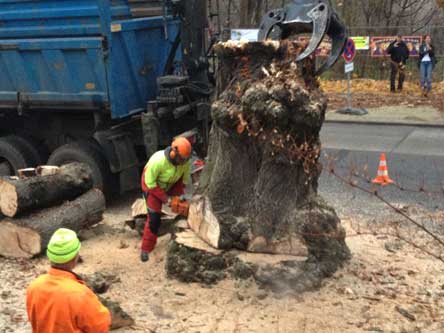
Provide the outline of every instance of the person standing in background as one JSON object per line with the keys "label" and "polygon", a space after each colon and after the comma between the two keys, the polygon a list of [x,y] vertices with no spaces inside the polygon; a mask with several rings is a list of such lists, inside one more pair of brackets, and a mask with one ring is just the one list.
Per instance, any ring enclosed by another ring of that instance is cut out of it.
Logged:
{"label": "person standing in background", "polygon": [[396,92],[396,87],[395,83],[397,74],[399,73],[398,88],[398,92],[402,91],[403,87],[403,83],[405,79],[405,71],[406,63],[409,57],[410,53],[406,43],[402,40],[402,36],[398,35],[395,41],[390,44],[387,49],[387,54],[390,55],[391,61],[390,92]]}
{"label": "person standing in background", "polygon": [[428,35],[424,37],[423,42],[419,50],[419,63],[421,83],[421,88],[423,92],[423,96],[427,97],[430,92],[432,88],[432,75],[433,69],[436,64],[436,58],[433,45],[432,44],[432,38]]}

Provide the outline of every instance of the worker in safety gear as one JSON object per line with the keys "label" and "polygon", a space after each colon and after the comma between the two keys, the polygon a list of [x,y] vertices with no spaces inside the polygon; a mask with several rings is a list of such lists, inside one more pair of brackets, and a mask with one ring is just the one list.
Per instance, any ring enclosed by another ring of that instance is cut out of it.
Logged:
{"label": "worker in safety gear", "polygon": [[142,176],[141,185],[148,211],[143,237],[141,249],[141,261],[145,262],[149,260],[149,254],[155,247],[161,222],[161,210],[163,204],[169,204],[170,197],[183,195],[185,191],[185,184],[189,184],[191,165],[190,159],[192,151],[191,143],[185,138],[179,137],[172,142],[171,146],[162,151],[159,151],[152,155],[145,167]]}
{"label": "worker in safety gear", "polygon": [[40,276],[30,284],[27,290],[27,313],[32,326],[32,333],[105,333],[110,331],[111,317],[109,310],[103,306],[97,297],[73,271],[78,261],[81,244],[75,232],[68,229],[60,228],[52,236],[47,247],[47,255],[51,263],[51,267],[48,273]]}

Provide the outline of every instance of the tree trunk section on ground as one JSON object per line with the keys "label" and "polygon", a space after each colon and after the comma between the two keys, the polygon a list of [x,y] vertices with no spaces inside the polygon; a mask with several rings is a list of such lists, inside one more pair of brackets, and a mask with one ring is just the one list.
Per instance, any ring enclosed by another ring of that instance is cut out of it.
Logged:
{"label": "tree trunk section on ground", "polygon": [[170,277],[176,277],[181,281],[186,283],[197,282],[208,284],[212,284],[223,279],[226,276],[224,272],[228,265],[223,255],[222,251],[213,248],[199,238],[190,229],[176,234],[175,238],[171,241],[169,245],[166,266],[167,275]]}
{"label": "tree trunk section on ground", "polygon": [[107,307],[111,314],[111,325],[110,330],[114,330],[125,327],[129,327],[135,324],[134,319],[130,316],[121,308],[120,304],[107,298],[102,297],[98,296],[101,303],[106,307]]}
{"label": "tree trunk section on ground", "polygon": [[59,228],[66,228],[71,229],[77,232],[82,229],[87,228],[98,223],[102,220],[102,215],[105,210],[105,199],[103,193],[99,190],[93,189],[72,201],[69,201],[57,207],[48,208],[32,214],[15,219],[7,218],[3,218],[0,222],[0,256],[19,258],[30,258],[41,253],[46,247],[52,234]]}
{"label": "tree trunk section on ground", "polygon": [[90,172],[88,168],[82,164],[78,163],[73,163],[61,167],[56,174],[44,176],[38,176],[17,180],[9,180],[3,177],[0,181],[0,207],[3,214],[10,217],[13,217],[27,211],[39,208],[49,207],[61,203],[65,200],[70,200],[86,192],[91,189],[93,185]]}
{"label": "tree trunk section on ground", "polygon": [[189,225],[200,238],[215,248],[224,250],[235,249],[253,252],[305,256],[326,276],[334,272],[351,255],[345,243],[345,232],[335,211],[324,202],[317,193],[318,181],[322,168],[319,161],[321,145],[319,135],[325,116],[327,101],[312,74],[313,60],[298,63],[294,60],[301,51],[301,45],[292,41],[272,42],[268,41],[255,43],[230,42],[216,45],[215,50],[221,61],[218,78],[219,97],[212,107],[213,126],[211,131],[209,152],[197,194],[193,199],[188,220]]}
{"label": "tree trunk section on ground", "polygon": [[325,274],[316,263],[307,263],[306,257],[257,253],[251,253],[235,250],[225,251],[214,249],[203,241],[191,230],[178,232],[175,238],[169,243],[166,266],[167,276],[172,277],[186,283],[196,282],[207,285],[211,285],[229,276],[240,280],[253,279],[260,286],[278,293],[286,292],[290,290],[300,292],[314,290],[320,287]]}
{"label": "tree trunk section on ground", "polygon": [[24,169],[21,169],[17,170],[17,172],[19,179],[26,179],[32,177],[37,176],[37,173],[36,168],[28,168]]}

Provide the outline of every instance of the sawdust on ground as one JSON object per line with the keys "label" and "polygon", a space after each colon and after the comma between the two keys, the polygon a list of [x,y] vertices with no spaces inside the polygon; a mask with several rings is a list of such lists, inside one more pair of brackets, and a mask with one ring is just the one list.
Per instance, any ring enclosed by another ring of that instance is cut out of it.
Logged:
{"label": "sawdust on ground", "polygon": [[[169,236],[162,237],[149,262],[143,265],[139,260],[139,237],[136,232],[123,228],[123,221],[129,216],[132,197],[128,197],[107,211],[104,222],[82,244],[82,256],[85,262],[76,269],[80,273],[92,273],[96,271],[107,271],[118,275],[121,282],[113,284],[105,295],[121,303],[123,308],[135,318],[136,326],[115,332],[370,332],[444,332],[444,264],[430,258],[407,246],[386,246],[394,240],[372,236],[355,236],[348,238],[347,242],[353,253],[353,257],[348,265],[325,282],[321,290],[298,295],[290,293],[283,295],[274,295],[259,289],[248,281],[238,282],[229,279],[213,287],[206,287],[196,284],[187,285],[166,278],[164,269],[166,252]],[[47,261],[43,258],[30,261],[13,261],[0,258],[0,332],[30,332],[25,310],[25,288],[32,279],[46,270]],[[350,219],[343,218],[344,224],[348,227]]]}

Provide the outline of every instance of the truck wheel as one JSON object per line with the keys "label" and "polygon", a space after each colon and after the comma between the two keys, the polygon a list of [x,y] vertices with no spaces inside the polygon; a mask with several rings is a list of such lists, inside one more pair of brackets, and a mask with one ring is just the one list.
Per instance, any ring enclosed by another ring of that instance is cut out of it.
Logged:
{"label": "truck wheel", "polygon": [[94,147],[92,143],[80,141],[61,146],[54,151],[49,158],[48,165],[58,165],[58,166],[74,162],[80,162],[88,165],[91,169],[94,187],[98,188],[104,192],[108,196],[114,193],[113,185],[114,185],[113,179],[107,160],[97,147]]}
{"label": "truck wheel", "polygon": [[0,177],[5,176],[9,176],[13,173],[11,165],[6,161],[0,161]]}
{"label": "truck wheel", "polygon": [[42,158],[38,148],[31,140],[21,136],[15,135],[9,135],[4,139],[21,148],[20,149],[25,155],[28,162],[28,167],[35,167],[41,165],[45,162]]}
{"label": "truck wheel", "polygon": [[3,136],[0,140],[0,161],[2,173],[10,173],[6,175],[11,175],[15,174],[18,169],[26,168],[32,166],[32,162],[33,162],[24,150],[22,146],[15,141],[9,139]]}

